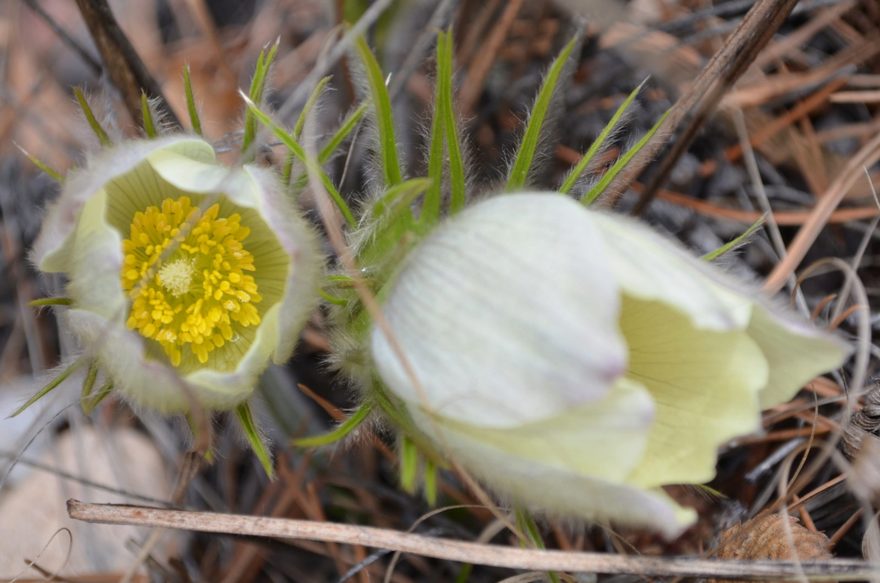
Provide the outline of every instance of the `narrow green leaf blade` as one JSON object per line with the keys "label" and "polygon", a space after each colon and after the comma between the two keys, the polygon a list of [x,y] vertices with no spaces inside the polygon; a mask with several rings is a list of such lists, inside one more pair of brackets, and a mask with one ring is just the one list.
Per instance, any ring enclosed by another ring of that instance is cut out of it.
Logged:
{"label": "narrow green leaf blade", "polygon": [[248,402],[245,402],[236,407],[235,412],[237,419],[252,450],[257,457],[267,475],[270,479],[274,477],[274,468],[270,451],[266,442],[258,429]]}
{"label": "narrow green leaf blade", "polygon": [[12,418],[17,416],[46,395],[56,388],[85,363],[84,359],[78,358],[55,377],[21,406],[6,418]]}
{"label": "narrow green leaf blade", "polygon": [[112,144],[110,137],[98,121],[83,92],[80,88],[74,88],[74,92],[75,98],[84,115],[90,127],[95,134],[102,146],[108,146]]}
{"label": "narrow green leaf blade", "polygon": [[358,125],[368,110],[369,103],[363,103],[349,115],[346,118],[338,129],[319,153],[319,163],[323,164],[328,161],[335,152],[341,143],[346,140],[351,133]]}
{"label": "narrow green leaf blade", "polygon": [[742,233],[730,241],[726,243],[717,249],[705,254],[701,258],[706,261],[712,261],[737,248],[745,244],[764,224],[769,216],[766,212],[753,223]]}
{"label": "narrow green leaf blade", "polygon": [[406,492],[411,494],[416,491],[418,474],[419,460],[418,450],[414,443],[407,437],[403,436],[400,441],[400,478],[401,486]]}
{"label": "narrow green leaf blade", "polygon": [[184,66],[183,72],[184,90],[188,113],[193,131],[198,135],[202,135],[202,129],[200,117],[196,106],[191,79],[191,72],[188,64]]}
{"label": "narrow green leaf blade", "polygon": [[330,179],[317,162],[309,157],[302,146],[283,128],[274,122],[269,115],[258,108],[255,103],[242,94],[249,111],[261,123],[270,129],[273,133],[289,150],[298,159],[316,172],[319,176],[324,187],[350,227],[355,227],[357,223],[352,212]]}
{"label": "narrow green leaf blade", "polygon": [[391,105],[389,96],[383,75],[375,56],[363,37],[359,37],[355,43],[358,54],[365,68],[376,118],[377,127],[379,135],[379,147],[383,170],[384,180],[388,186],[393,186],[402,182],[402,175],[397,148]]}
{"label": "narrow green leaf blade", "polygon": [[38,158],[33,155],[18,144],[13,142],[16,148],[32,162],[35,166],[57,182],[63,182],[63,175]]}
{"label": "narrow green leaf blade", "polygon": [[141,110],[143,127],[144,131],[148,138],[154,138],[157,136],[157,132],[154,117],[146,93],[141,92]]}
{"label": "narrow green leaf blade", "polygon": [[429,178],[415,178],[403,182],[389,189],[378,198],[374,204],[371,212],[374,219],[379,219],[403,208],[408,208],[411,202],[420,194],[431,188],[433,181]]}
{"label": "narrow green leaf blade", "polygon": [[[546,547],[537,525],[533,517],[525,510],[518,508],[515,511],[516,524],[518,528],[528,540],[521,543],[529,542],[532,548],[541,549],[545,549]],[[551,583],[561,583],[559,576],[556,572],[546,572]]]}
{"label": "narrow green leaf blade", "polygon": [[406,235],[417,232],[411,210],[412,202],[431,186],[431,179],[425,178],[408,180],[388,190],[375,204],[371,212],[375,222],[372,226],[372,234],[368,244],[359,250],[358,259],[363,265],[386,265],[394,263],[405,256],[406,242],[414,240]]}
{"label": "narrow green leaf blade", "polygon": [[309,115],[318,101],[331,78],[330,76],[325,76],[318,82],[313,90],[310,94],[297,119],[292,134],[295,138],[299,139],[301,135],[307,119]]}
{"label": "narrow green leaf blade", "polygon": [[41,298],[29,301],[29,306],[34,307],[40,307],[57,305],[66,306],[72,305],[73,301],[71,298],[63,297],[51,297],[47,298]]}
{"label": "narrow green leaf blade", "polygon": [[439,219],[443,180],[445,127],[442,102],[444,98],[443,71],[442,61],[446,53],[445,49],[446,37],[442,31],[437,38],[436,56],[437,66],[435,85],[434,106],[431,124],[427,174],[432,183],[425,194],[419,219],[420,223],[426,227],[437,223]]}
{"label": "narrow green leaf blade", "polygon": [[569,173],[559,190],[562,193],[569,193],[595,156],[604,145],[609,136],[619,124],[621,119],[633,102],[647,81],[645,80],[631,92],[622,104],[617,109],[609,121],[591,145],[587,151]]}
{"label": "narrow green leaf blade", "polygon": [[545,119],[561,75],[567,61],[578,41],[578,37],[575,37],[564,47],[559,56],[555,59],[539,92],[538,96],[529,116],[527,124],[508,177],[507,186],[508,191],[520,189],[526,185],[528,177],[539,142]]}
{"label": "narrow green leaf blade", "polygon": [[586,206],[590,205],[600,196],[616,177],[627,165],[630,161],[648,142],[663,124],[668,113],[667,110],[658,120],[646,134],[631,148],[622,156],[605,172],[600,180],[581,198],[581,202]]}
{"label": "narrow green leaf blade", "polygon": [[325,434],[296,439],[292,442],[295,446],[302,447],[319,447],[335,443],[343,439],[360,426],[367,419],[373,408],[367,404],[363,404],[344,421],[333,430]]}
{"label": "narrow green leaf blade", "polygon": [[96,392],[81,400],[81,407],[85,415],[90,415],[94,410],[105,398],[111,394],[114,384],[110,381],[108,381]]}
{"label": "narrow green leaf blade", "polygon": [[[330,80],[331,76],[325,76],[316,85],[302,109],[291,133],[294,138],[299,139],[301,135],[307,119]],[[286,158],[282,173],[282,179],[284,184],[290,184],[295,157],[291,152]]]}
{"label": "narrow green leaf blade", "polygon": [[[262,101],[269,71],[278,49],[280,40],[278,38],[271,47],[265,48],[261,51],[257,61],[249,92],[249,98],[251,102],[258,104]],[[250,109],[245,114],[244,132],[241,151],[244,153],[249,153],[248,158],[252,160],[254,157],[250,150],[256,135],[256,121]]]}
{"label": "narrow green leaf blade", "polygon": [[464,208],[466,197],[466,177],[460,139],[458,132],[458,121],[456,117],[454,108],[453,81],[454,74],[453,37],[451,31],[447,31],[445,35],[446,41],[443,47],[442,59],[439,61],[442,67],[439,77],[443,85],[441,95],[440,105],[444,119],[443,125],[446,133],[446,144],[449,162],[450,198],[449,213],[454,214]]}
{"label": "narrow green leaf blade", "polygon": [[438,490],[437,479],[438,467],[429,459],[424,459],[423,488],[424,496],[427,503],[432,506],[436,504],[438,497]]}
{"label": "narrow green leaf blade", "polygon": [[90,364],[82,386],[81,396],[81,400],[84,400],[90,396],[94,387],[97,378],[98,370],[97,362],[93,360]]}

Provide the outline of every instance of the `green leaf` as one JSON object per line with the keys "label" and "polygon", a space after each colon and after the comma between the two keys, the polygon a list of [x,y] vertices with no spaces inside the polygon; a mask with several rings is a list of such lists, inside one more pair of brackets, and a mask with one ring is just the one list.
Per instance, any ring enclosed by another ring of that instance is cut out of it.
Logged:
{"label": "green leaf", "polygon": [[57,182],[63,182],[63,175],[59,172],[52,168],[47,164],[34,156],[18,144],[13,142],[16,148],[32,162],[35,166]]}
{"label": "green leaf", "polygon": [[392,110],[389,96],[383,75],[375,56],[362,36],[355,41],[356,49],[365,68],[372,101],[374,108],[379,138],[379,147],[383,170],[384,179],[387,186],[393,186],[402,182],[402,174],[398,157],[397,146],[394,128]]}
{"label": "green leaf", "polygon": [[98,121],[86,99],[83,92],[80,88],[74,88],[74,94],[78,104],[86,118],[87,122],[103,147],[110,146],[112,143],[110,137]]}
{"label": "green leaf", "polygon": [[156,127],[149,101],[145,92],[141,92],[141,109],[143,128],[148,138],[155,138],[157,135]]}
{"label": "green leaf", "polygon": [[97,378],[98,370],[97,362],[95,361],[90,362],[88,370],[83,383],[81,394],[81,402],[90,396]]}
{"label": "green leaf", "polygon": [[408,180],[388,189],[381,197],[377,199],[373,205],[371,213],[374,219],[380,219],[399,212],[401,208],[409,206],[416,197],[427,190],[432,186],[432,180],[428,178],[417,178]]}
{"label": "green leaf", "polygon": [[428,176],[434,181],[426,195],[420,218],[420,223],[426,231],[439,220],[440,203],[443,181],[443,170],[448,152],[450,188],[450,212],[454,213],[463,208],[465,200],[465,173],[458,133],[457,121],[454,113],[453,78],[453,45],[451,31],[438,33],[436,53],[437,69],[435,85],[435,100],[431,131],[431,138],[428,165]]}
{"label": "green leaf", "polygon": [[267,475],[270,479],[274,478],[274,468],[270,451],[266,442],[257,427],[248,403],[244,402],[235,408],[235,414],[247,440],[252,450],[257,457]]}
{"label": "green leaf", "polygon": [[633,102],[647,81],[646,79],[630,93],[623,103],[618,108],[615,112],[612,117],[591,145],[588,150],[569,173],[559,190],[562,193],[569,193],[595,156],[601,149],[612,132],[618,125],[621,119]]}
{"label": "green leaf", "polygon": [[437,51],[438,55],[437,78],[435,82],[435,90],[434,109],[431,124],[427,174],[432,184],[425,195],[419,220],[424,225],[432,225],[439,221],[443,181],[445,127],[443,125],[445,120],[441,106],[442,85],[441,80],[442,71],[439,62],[442,42],[445,37],[442,32],[438,37]]}
{"label": "green leaf", "polygon": [[592,204],[604,191],[614,179],[627,165],[630,161],[648,142],[662,125],[669,112],[667,111],[658,120],[646,134],[605,172],[600,180],[581,198],[581,202],[586,206]]}
{"label": "green leaf", "polygon": [[375,221],[371,227],[372,231],[369,241],[358,253],[358,259],[364,265],[373,265],[395,263],[405,255],[405,249],[399,246],[409,232],[413,232],[413,219],[411,211],[411,203],[431,186],[431,180],[426,178],[408,180],[388,189],[374,204],[371,213]]}
{"label": "green leaf", "polygon": [[335,296],[323,289],[319,290],[319,296],[326,301],[331,304],[342,306],[346,306],[348,303],[347,299]]}
{"label": "green leaf", "polygon": [[367,419],[373,408],[368,404],[363,404],[344,421],[333,430],[327,433],[321,435],[295,439],[291,442],[296,446],[301,447],[318,447],[335,443],[343,439],[360,426]]}
{"label": "green leaf", "polygon": [[436,504],[438,497],[437,477],[438,469],[436,465],[429,459],[424,459],[423,488],[424,496],[427,503],[432,506]]}
{"label": "green leaf", "polygon": [[[532,516],[524,510],[517,508],[515,511],[515,517],[517,526],[520,531],[527,539],[533,548],[540,549],[546,549],[545,545],[538,528]],[[557,573],[548,571],[547,576],[552,583],[560,583],[560,579]],[[526,541],[522,541],[524,544]]]}
{"label": "green leaf", "polygon": [[471,580],[471,576],[473,569],[473,564],[467,563],[461,565],[461,567],[455,579],[455,583],[467,583]]}
{"label": "green leaf", "polygon": [[[357,126],[366,113],[368,108],[368,104],[364,103],[350,113],[330,139],[321,149],[318,155],[318,162],[323,165],[335,154],[337,149],[348,137]],[[292,170],[292,163],[296,156],[289,156],[284,171],[285,182],[290,183]],[[305,185],[307,180],[304,176],[301,181],[297,183],[297,189],[302,189]]]}
{"label": "green leaf", "polygon": [[538,528],[531,515],[527,511],[517,507],[514,512],[517,526],[520,531],[527,540],[519,542],[524,546],[527,543],[534,548],[540,549],[544,549],[545,545],[541,536]]}
{"label": "green leaf", "polygon": [[316,104],[330,80],[332,76],[324,76],[317,84],[309,96],[298,117],[293,130],[292,134],[295,138],[299,139],[302,133],[306,120]]}
{"label": "green leaf", "polygon": [[[330,76],[324,76],[316,85],[310,94],[298,117],[291,134],[295,139],[299,139],[301,135],[307,119],[325,89],[331,78]],[[283,170],[282,175],[283,182],[286,184],[290,183],[293,165],[295,158],[294,154],[288,154]]]}
{"label": "green leaf", "polygon": [[400,440],[400,478],[401,486],[406,492],[411,494],[416,491],[418,474],[419,460],[418,449],[410,439],[404,435]]}
{"label": "green leaf", "polygon": [[702,256],[702,259],[706,261],[712,261],[737,248],[745,244],[764,224],[768,217],[768,213],[765,213],[760,217],[742,233],[730,241],[718,248]]}
{"label": "green leaf", "polygon": [[29,306],[34,307],[39,307],[56,305],[67,306],[72,305],[73,301],[71,298],[63,297],[52,297],[48,298],[41,298],[29,301]]}
{"label": "green leaf", "polygon": [[40,399],[56,388],[69,377],[74,372],[84,364],[85,360],[81,358],[78,358],[55,377],[33,396],[6,418],[11,418],[16,417]]}
{"label": "green leaf", "polygon": [[354,279],[350,276],[342,274],[336,274],[327,276],[327,280],[340,287],[354,287]]}
{"label": "green leaf", "polygon": [[[250,101],[256,104],[261,103],[268,78],[268,73],[278,50],[280,39],[277,39],[271,47],[265,47],[259,54],[249,92],[249,97]],[[248,109],[245,116],[244,133],[241,151],[246,154],[249,160],[253,160],[254,154],[249,152],[256,136],[256,122],[252,110]]]}
{"label": "green leaf", "polygon": [[288,149],[298,159],[319,176],[322,184],[350,227],[356,227],[357,222],[348,206],[330,179],[318,163],[307,155],[304,148],[283,128],[274,122],[269,115],[258,108],[254,102],[242,94],[250,113],[264,125],[270,129],[273,133]]}
{"label": "green leaf", "polygon": [[319,154],[319,162],[322,164],[327,162],[339,146],[358,125],[368,109],[370,103],[363,103],[349,115],[327,143],[321,150]]}
{"label": "green leaf", "polygon": [[85,415],[90,415],[99,404],[112,392],[113,386],[112,382],[108,381],[95,393],[90,395],[87,399],[81,399],[81,407]]}
{"label": "green leaf", "polygon": [[450,213],[454,214],[464,208],[466,197],[466,177],[460,139],[458,133],[458,125],[454,110],[453,81],[453,47],[452,32],[447,30],[443,57],[440,61],[443,67],[440,78],[444,86],[440,103],[445,118],[446,144],[449,161],[450,195]]}
{"label": "green leaf", "polygon": [[190,68],[188,64],[184,66],[183,72],[183,76],[185,95],[188,113],[193,131],[198,135],[202,135],[202,130],[200,118],[197,110],[191,81]]}
{"label": "green leaf", "polygon": [[508,179],[506,191],[522,189],[526,184],[528,177],[539,142],[547,112],[552,102],[555,90],[568,59],[579,39],[579,37],[572,38],[553,63],[541,88],[535,103],[532,109],[512,167]]}

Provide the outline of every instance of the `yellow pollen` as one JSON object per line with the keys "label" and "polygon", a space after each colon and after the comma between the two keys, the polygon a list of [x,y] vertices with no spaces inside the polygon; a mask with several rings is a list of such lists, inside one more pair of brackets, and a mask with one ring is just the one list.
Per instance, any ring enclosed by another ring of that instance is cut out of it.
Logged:
{"label": "yellow pollen", "polygon": [[254,276],[254,258],[245,245],[251,230],[241,224],[241,216],[236,212],[222,218],[219,204],[215,204],[203,211],[193,204],[189,197],[167,198],[158,206],[150,206],[133,214],[129,236],[123,242],[124,259],[120,275],[123,287],[132,301],[127,326],[159,344],[175,366],[193,356],[204,365],[213,351],[240,337],[245,328],[258,325],[262,319],[256,306],[262,299]]}

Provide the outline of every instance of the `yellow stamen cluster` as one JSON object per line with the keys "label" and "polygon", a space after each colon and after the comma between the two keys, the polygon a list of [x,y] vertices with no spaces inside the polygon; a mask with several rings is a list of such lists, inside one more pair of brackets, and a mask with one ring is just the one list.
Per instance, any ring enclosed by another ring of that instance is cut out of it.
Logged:
{"label": "yellow stamen cluster", "polygon": [[243,245],[251,230],[242,224],[238,212],[220,218],[220,205],[215,203],[204,211],[193,205],[189,197],[184,196],[176,199],[166,198],[159,207],[151,206],[134,214],[128,238],[123,241],[124,258],[121,276],[123,289],[128,292],[131,302],[128,327],[159,343],[175,366],[181,363],[185,348],[189,348],[201,364],[207,362],[210,353],[235,337],[239,329],[260,324],[261,318],[256,306],[262,299],[253,276],[245,273],[254,271],[254,257]]}

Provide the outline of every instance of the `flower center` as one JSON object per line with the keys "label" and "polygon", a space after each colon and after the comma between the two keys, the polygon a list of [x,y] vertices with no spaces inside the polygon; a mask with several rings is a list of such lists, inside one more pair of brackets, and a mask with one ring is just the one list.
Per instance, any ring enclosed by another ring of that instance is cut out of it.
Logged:
{"label": "flower center", "polygon": [[189,197],[184,196],[176,199],[166,198],[159,207],[151,206],[134,214],[128,238],[123,241],[124,258],[121,273],[122,285],[131,300],[131,308],[127,322],[128,327],[159,343],[175,367],[191,354],[204,365],[212,352],[239,336],[242,330],[260,324],[261,318],[256,306],[262,300],[254,277],[248,273],[255,271],[253,254],[243,245],[251,230],[242,224],[239,212],[220,217],[220,205],[216,203],[204,210],[193,205]]}
{"label": "flower center", "polygon": [[188,292],[193,278],[194,270],[192,262],[185,259],[179,259],[174,261],[166,263],[159,269],[158,275],[159,279],[166,290],[170,292],[175,298]]}

